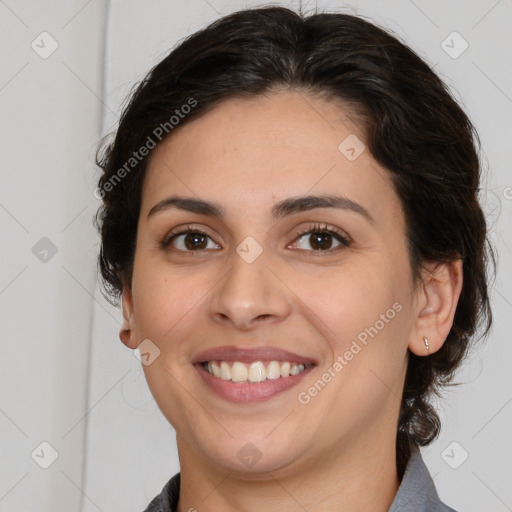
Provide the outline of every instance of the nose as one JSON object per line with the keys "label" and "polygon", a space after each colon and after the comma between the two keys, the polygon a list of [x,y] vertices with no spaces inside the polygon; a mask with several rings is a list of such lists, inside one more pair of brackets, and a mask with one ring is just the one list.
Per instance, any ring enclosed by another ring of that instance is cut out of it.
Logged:
{"label": "nose", "polygon": [[230,269],[213,291],[209,304],[210,315],[215,322],[241,330],[247,331],[264,324],[272,324],[282,321],[290,314],[291,306],[290,291],[283,282],[275,268],[271,268],[262,253],[255,261],[248,262],[234,251],[230,261]]}

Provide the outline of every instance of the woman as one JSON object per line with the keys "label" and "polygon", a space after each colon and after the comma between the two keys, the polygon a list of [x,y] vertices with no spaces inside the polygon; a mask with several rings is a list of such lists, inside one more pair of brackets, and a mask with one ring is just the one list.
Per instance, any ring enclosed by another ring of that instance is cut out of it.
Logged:
{"label": "woman", "polygon": [[168,482],[146,511],[310,510],[423,511],[452,510],[441,502],[418,449],[436,438],[441,424],[428,398],[452,378],[480,324],[486,333],[491,321],[487,289],[486,262],[489,254],[485,220],[477,198],[480,169],[472,124],[428,65],[394,37],[358,16],[321,14],[305,17],[278,7],[242,11],[221,19],[185,40],[147,75],[126,104],[114,141],[104,144],[97,160],[103,171],[97,191],[104,200],[97,218],[102,241],[99,265],[110,301],[121,299],[124,322],[119,338],[131,349],[139,348],[147,382],[161,411],[176,430],[181,471]]}

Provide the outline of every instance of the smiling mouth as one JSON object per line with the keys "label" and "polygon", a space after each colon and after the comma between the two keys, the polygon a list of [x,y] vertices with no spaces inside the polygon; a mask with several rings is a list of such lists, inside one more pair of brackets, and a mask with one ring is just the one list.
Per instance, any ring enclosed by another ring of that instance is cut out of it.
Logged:
{"label": "smiling mouth", "polygon": [[309,356],[296,354],[271,345],[265,346],[259,346],[255,340],[253,347],[244,346],[228,345],[214,347],[196,354],[191,361],[203,383],[215,394],[223,399],[236,404],[247,405],[269,400],[296,386],[318,365],[318,361]]}
{"label": "smiling mouth", "polygon": [[273,360],[269,361],[262,360],[245,363],[238,361],[209,360],[195,363],[194,366],[202,380],[211,391],[222,399],[240,405],[249,405],[267,401],[295,387],[313,370],[316,364]]}
{"label": "smiling mouth", "polygon": [[305,364],[286,361],[279,361],[275,360],[269,361],[257,361],[250,363],[246,363],[238,361],[225,361],[215,360],[213,361],[206,361],[201,363],[202,367],[211,375],[224,381],[259,383],[279,379],[285,379],[299,374],[309,367],[313,366],[313,364]]}

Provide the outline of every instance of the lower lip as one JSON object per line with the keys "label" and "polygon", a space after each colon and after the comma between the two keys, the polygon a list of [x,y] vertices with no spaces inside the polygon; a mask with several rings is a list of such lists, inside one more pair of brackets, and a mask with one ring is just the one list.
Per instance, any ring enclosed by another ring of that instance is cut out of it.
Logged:
{"label": "lower lip", "polygon": [[286,377],[280,377],[276,379],[263,381],[259,383],[226,381],[211,374],[205,369],[202,364],[194,364],[195,367],[201,377],[210,389],[222,398],[231,402],[242,404],[247,404],[266,401],[298,384],[315,366],[310,366],[297,375]]}

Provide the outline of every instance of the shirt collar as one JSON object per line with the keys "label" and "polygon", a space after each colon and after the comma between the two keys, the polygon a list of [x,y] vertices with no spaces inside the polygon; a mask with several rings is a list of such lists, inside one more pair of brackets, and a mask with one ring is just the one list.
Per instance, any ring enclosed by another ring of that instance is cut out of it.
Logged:
{"label": "shirt collar", "polygon": [[420,449],[416,447],[412,451],[403,477],[397,493],[393,502],[388,512],[407,512],[411,511],[420,512],[456,512],[442,503],[439,497],[433,481],[421,455]]}

